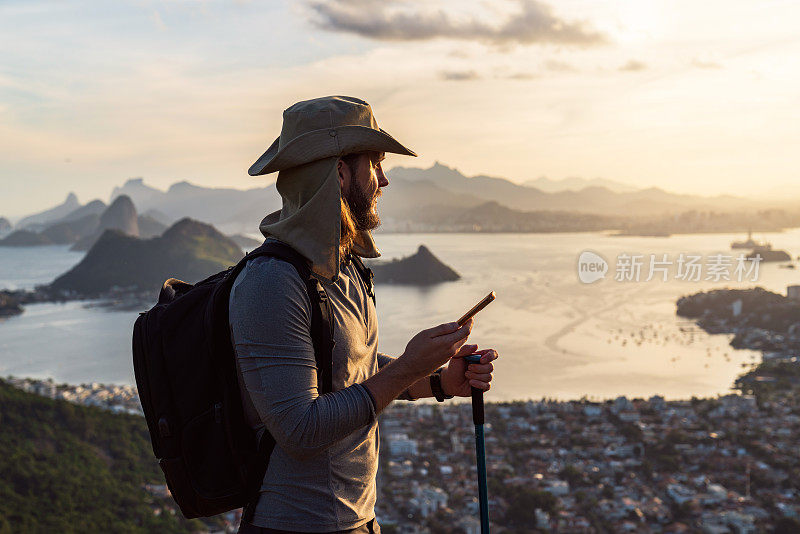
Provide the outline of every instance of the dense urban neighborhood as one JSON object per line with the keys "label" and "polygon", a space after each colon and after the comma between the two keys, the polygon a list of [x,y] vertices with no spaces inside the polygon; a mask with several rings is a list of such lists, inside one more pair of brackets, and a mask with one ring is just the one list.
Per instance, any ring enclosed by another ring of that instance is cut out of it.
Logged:
{"label": "dense urban neighborhood", "polygon": [[[762,402],[749,395],[732,394],[713,399],[666,401],[657,395],[646,400],[621,397],[604,403],[539,401],[487,405],[487,449],[492,527],[497,532],[705,532],[717,534],[771,531],[800,533],[800,412],[795,397],[788,394]],[[382,415],[383,462],[380,483],[379,514],[382,526],[397,525],[397,532],[478,532],[473,428],[469,404],[447,405],[396,405]]]}
{"label": "dense urban neighborhood", "polygon": [[57,384],[51,379],[42,380],[36,379],[8,377],[7,382],[14,386],[29,393],[33,393],[53,399],[58,399],[86,406],[93,406],[103,408],[116,413],[126,413],[142,415],[142,410],[137,391],[135,386],[127,385],[107,385],[95,383],[80,385]]}
{"label": "dense urban neighborhood", "polygon": [[[667,401],[657,395],[646,400],[619,398],[600,403],[583,400],[563,402],[549,400],[486,404],[486,447],[492,529],[496,532],[701,532],[713,533],[800,532],[800,406],[794,389],[752,395],[732,394],[716,398]],[[383,533],[479,533],[474,437],[470,404],[452,403],[442,404],[397,402],[380,416],[382,448],[377,513]],[[118,412],[141,413],[135,387],[92,384],[77,386],[58,385],[49,380],[11,378],[7,381],[28,392]],[[231,511],[208,524],[209,532],[235,532],[240,514]],[[155,481],[144,488],[161,502],[170,494],[167,487]],[[155,514],[180,512],[164,504],[153,509]]]}

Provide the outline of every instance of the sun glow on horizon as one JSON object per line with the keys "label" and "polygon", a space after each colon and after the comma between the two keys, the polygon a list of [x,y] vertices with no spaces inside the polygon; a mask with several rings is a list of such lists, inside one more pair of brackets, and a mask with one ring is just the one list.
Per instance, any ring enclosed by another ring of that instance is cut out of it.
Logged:
{"label": "sun glow on horizon", "polygon": [[[144,176],[148,183],[164,188],[181,179],[208,186],[252,187],[258,184],[245,171],[279,132],[282,110],[298,100],[329,94],[357,95],[372,104],[381,126],[420,154],[420,158],[388,162],[392,165],[428,167],[438,160],[471,175],[502,176],[519,183],[539,177],[602,177],[643,187],[655,186],[678,193],[762,195],[796,181],[794,146],[797,137],[800,42],[795,36],[800,7],[782,2],[659,2],[570,0],[553,4],[516,0],[494,4],[445,2],[438,11],[416,0],[396,6],[370,5],[374,16],[351,20],[338,1],[326,1],[327,11],[309,12],[307,3],[289,8],[279,3],[169,3],[100,5],[94,14],[65,5],[56,10],[42,0],[14,1],[0,5],[0,41],[7,53],[0,62],[0,177],[4,187],[0,215],[18,215],[56,204],[72,189],[83,199],[102,197],[131,176]],[[535,34],[536,20],[552,27]],[[517,24],[523,13],[530,27]]]}

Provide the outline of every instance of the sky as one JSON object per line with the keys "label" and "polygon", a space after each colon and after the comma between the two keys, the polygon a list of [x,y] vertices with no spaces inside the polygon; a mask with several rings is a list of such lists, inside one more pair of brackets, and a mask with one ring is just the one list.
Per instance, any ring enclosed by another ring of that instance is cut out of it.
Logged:
{"label": "sky", "polygon": [[800,5],[795,1],[495,0],[302,0],[294,2],[198,0],[0,0],[0,216],[16,217],[58,204],[73,190],[84,203],[96,198],[107,201],[113,187],[134,176],[162,189],[182,179],[204,186],[247,188],[267,185],[275,176],[251,178],[246,170],[280,133],[282,111],[295,102],[324,95],[350,95],[368,100],[381,127],[419,154],[417,158],[389,155],[386,166],[427,167],[438,161],[469,175],[485,174],[522,182],[540,177],[601,177],[633,185],[694,194],[778,195],[799,184],[796,153],[800,130]]}

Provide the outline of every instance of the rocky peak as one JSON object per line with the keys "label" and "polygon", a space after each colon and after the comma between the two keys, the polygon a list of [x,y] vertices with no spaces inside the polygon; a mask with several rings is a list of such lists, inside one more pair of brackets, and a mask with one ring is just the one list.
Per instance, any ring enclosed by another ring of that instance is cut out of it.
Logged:
{"label": "rocky peak", "polygon": [[139,234],[137,211],[130,197],[126,195],[119,195],[112,203],[100,216],[100,231],[108,229],[114,229],[119,230],[129,235],[138,236]]}

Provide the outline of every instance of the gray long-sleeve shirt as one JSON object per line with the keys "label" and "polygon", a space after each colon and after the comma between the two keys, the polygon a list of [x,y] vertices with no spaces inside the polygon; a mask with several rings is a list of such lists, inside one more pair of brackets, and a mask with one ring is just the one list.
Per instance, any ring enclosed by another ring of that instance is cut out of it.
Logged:
{"label": "gray long-sleeve shirt", "polygon": [[367,390],[360,383],[375,374],[388,357],[377,353],[377,316],[365,285],[352,264],[344,266],[337,283],[322,281],[332,306],[335,346],[333,352],[333,392],[319,395],[313,346],[310,334],[311,305],[303,282],[292,265],[277,259],[260,257],[250,261],[234,282],[230,300],[230,324],[248,421],[260,433],[266,427],[277,441],[262,486],[253,521],[256,526],[306,532],[322,532],[355,528],[374,518],[379,437],[374,404]]}

